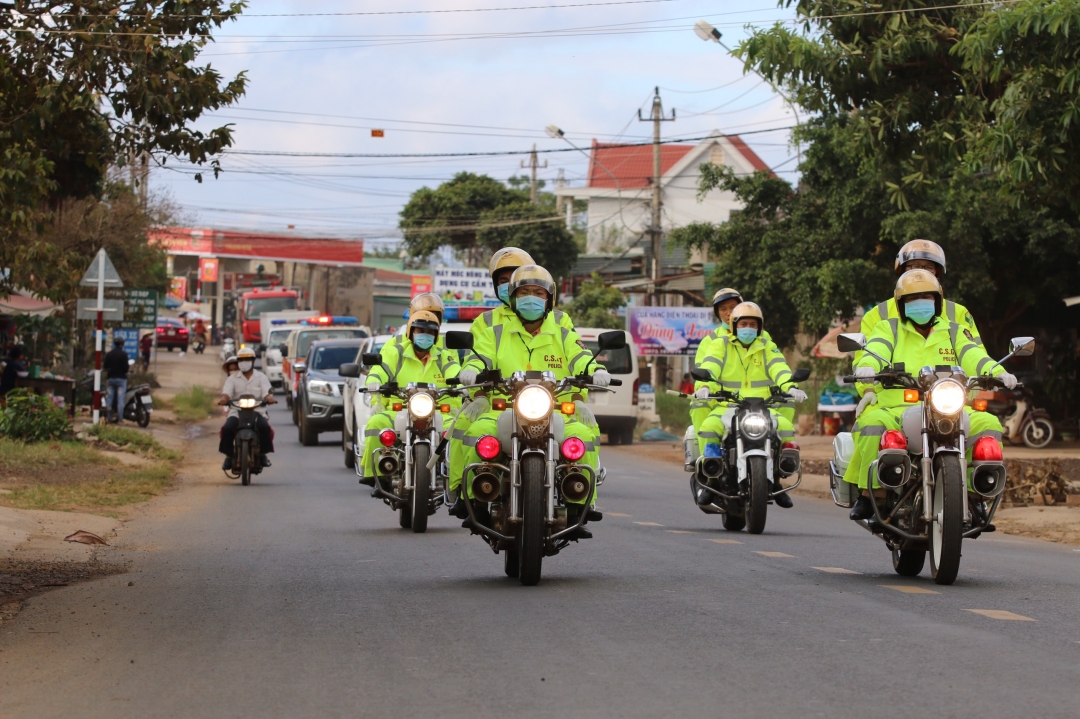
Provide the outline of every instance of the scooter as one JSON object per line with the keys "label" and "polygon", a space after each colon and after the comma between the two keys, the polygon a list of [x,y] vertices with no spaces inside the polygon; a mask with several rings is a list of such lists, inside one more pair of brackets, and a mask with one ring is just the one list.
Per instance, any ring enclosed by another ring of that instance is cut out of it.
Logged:
{"label": "scooter", "polygon": [[134,386],[128,388],[124,400],[124,419],[135,422],[141,427],[148,426],[153,408],[153,403],[151,393],[151,387],[148,383]]}
{"label": "scooter", "polygon": [[194,334],[192,345],[193,352],[197,354],[201,354],[204,352],[206,344],[205,335],[201,334]]}
{"label": "scooter", "polygon": [[238,410],[239,426],[235,437],[231,470],[225,470],[229,477],[240,479],[242,485],[247,486],[251,483],[251,474],[259,474],[263,470],[257,425],[259,415],[256,410],[267,405],[265,398],[261,400],[251,395],[243,395],[237,399],[229,401],[228,405]]}
{"label": "scooter", "polygon": [[980,398],[975,399],[976,406],[981,400],[986,402],[986,410],[998,416],[1003,426],[1003,433],[1010,443],[1015,445],[1022,443],[1030,448],[1039,449],[1047,447],[1054,438],[1054,427],[1049,414],[1046,410],[1034,407],[1032,391],[1025,387],[1019,387],[1005,394],[1006,401],[995,401],[1002,393],[993,393],[994,399],[987,401]]}

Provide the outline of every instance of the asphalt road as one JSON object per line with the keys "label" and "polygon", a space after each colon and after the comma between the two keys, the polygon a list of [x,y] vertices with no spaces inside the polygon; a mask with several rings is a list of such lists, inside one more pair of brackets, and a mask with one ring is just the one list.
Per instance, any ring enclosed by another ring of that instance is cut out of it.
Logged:
{"label": "asphalt road", "polygon": [[441,510],[424,536],[398,529],[396,514],[369,496],[344,467],[332,434],[317,448],[301,448],[283,409],[274,409],[279,444],[274,466],[246,489],[214,472],[157,501],[125,529],[105,559],[132,562],[131,572],[42,594],[0,632],[0,716],[11,717],[637,717],[1018,717],[1077,717],[1080,707],[1080,550],[998,535],[967,543],[959,581],[949,588],[893,574],[886,548],[826,501],[798,497],[793,510],[771,508],[765,535],[730,534],[693,506],[682,469],[604,447],[610,477],[599,494],[605,521],[591,525],[596,537],[545,561],[543,583],[528,589],[503,576],[501,559]]}

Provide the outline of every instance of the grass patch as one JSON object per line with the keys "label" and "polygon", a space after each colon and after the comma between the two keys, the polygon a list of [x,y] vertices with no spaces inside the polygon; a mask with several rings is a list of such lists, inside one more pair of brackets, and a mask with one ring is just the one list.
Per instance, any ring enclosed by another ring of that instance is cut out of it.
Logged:
{"label": "grass patch", "polygon": [[77,510],[109,514],[108,510],[148,500],[166,491],[172,483],[175,468],[167,462],[160,462],[150,466],[123,468],[111,473],[108,478],[98,481],[63,484],[36,484],[11,490],[10,494],[0,497],[4,505],[20,509],[67,511]]}
{"label": "grass patch", "polygon": [[35,443],[26,443],[0,438],[0,477],[9,473],[27,470],[47,470],[54,468],[108,466],[119,464],[116,459],[103,454],[82,442],[66,441],[58,441]]}
{"label": "grass patch", "polygon": [[220,395],[200,386],[190,386],[173,397],[170,403],[172,409],[177,419],[184,421],[201,421],[212,415],[216,409],[216,403]]}
{"label": "grass patch", "polygon": [[676,434],[681,437],[686,427],[690,423],[689,412],[691,400],[662,392],[658,392],[655,396],[656,409],[662,427]]}
{"label": "grass patch", "polygon": [[167,448],[160,444],[151,434],[132,429],[103,424],[87,427],[87,433],[97,439],[119,445],[121,449],[155,459],[177,461],[183,458],[181,453]]}

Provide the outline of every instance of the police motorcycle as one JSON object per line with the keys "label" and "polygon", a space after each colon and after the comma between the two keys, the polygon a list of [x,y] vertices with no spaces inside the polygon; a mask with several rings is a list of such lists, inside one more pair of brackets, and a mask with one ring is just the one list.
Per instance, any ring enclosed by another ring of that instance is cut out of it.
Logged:
{"label": "police motorcycle", "polygon": [[266,401],[249,394],[245,394],[234,400],[229,400],[228,406],[238,410],[239,425],[235,436],[232,457],[232,469],[223,471],[232,479],[240,478],[242,486],[250,485],[252,474],[260,474],[263,469],[257,424],[259,416],[256,410],[267,405]]}
{"label": "police motorcycle", "polygon": [[[838,347],[841,352],[865,351],[883,363],[885,370],[871,377],[861,377],[857,381],[879,383],[886,389],[904,389],[904,400],[913,404],[903,412],[900,430],[886,430],[879,442],[878,456],[868,468],[868,488],[876,481],[884,497],[868,492],[875,516],[857,523],[882,539],[891,550],[894,570],[901,576],[917,576],[922,571],[928,552],[934,583],[948,586],[955,581],[959,569],[962,539],[978,537],[991,521],[1000,504],[1007,477],[1000,446],[993,437],[982,437],[973,445],[971,491],[967,490],[966,442],[969,420],[964,410],[970,390],[1003,387],[1002,381],[988,375],[968,377],[960,367],[945,365],[923,367],[913,376],[901,362],[890,365],[867,348],[865,334],[839,334]],[[851,509],[858,496],[858,488],[841,479],[855,451],[850,434],[843,433],[834,440],[834,457],[830,464],[830,487],[835,505]],[[1034,350],[1033,337],[1012,338],[1009,353],[990,368],[1003,364],[1009,358],[1030,356]],[[845,377],[844,382],[856,382],[854,375]]]}
{"label": "police motorcycle", "polygon": [[[399,527],[418,533],[426,532],[428,519],[446,502],[447,473],[444,460],[443,415],[451,411],[450,405],[439,401],[455,393],[428,383],[409,383],[401,388],[396,381],[381,385],[378,392],[388,403],[391,411],[396,412],[394,426],[381,432],[378,438],[382,447],[374,462],[377,475],[374,491],[391,508],[399,512]],[[339,375],[343,377],[360,377],[360,366],[354,363],[340,365]],[[376,367],[381,361],[380,353],[364,353],[361,359],[365,367]],[[363,457],[363,444],[358,442],[355,446],[357,472],[362,475]],[[360,388],[358,392],[367,393],[368,388]]]}
{"label": "police motorcycle", "polygon": [[[504,552],[504,574],[518,578],[523,586],[534,586],[540,581],[543,557],[556,555],[572,541],[571,537],[584,523],[587,512],[582,510],[574,525],[567,522],[567,501],[582,502],[583,509],[590,507],[598,485],[602,485],[607,471],[601,468],[598,475],[588,464],[577,464],[587,452],[584,441],[575,437],[564,437],[565,415],[574,415],[576,408],[573,402],[556,403],[555,397],[569,390],[612,391],[589,383],[589,376],[567,377],[558,381],[550,371],[519,371],[504,379],[498,369],[480,372],[475,384],[460,389],[479,389],[506,395],[510,399],[492,398],[492,407],[497,410],[512,409],[499,414],[497,436],[480,436],[475,447],[482,461],[463,467],[463,486],[471,474],[472,501],[464,490],[461,494],[475,534],[480,534],[495,553]],[[625,333],[617,331],[598,335],[599,350],[619,350],[625,346]],[[469,350],[473,344],[473,335],[465,332],[447,332],[445,341],[448,349]],[[612,378],[610,386],[621,386],[621,381]],[[459,380],[453,379],[447,383],[458,386]],[[479,520],[490,518],[490,526]]]}
{"label": "police motorcycle", "polygon": [[[793,398],[774,385],[768,398],[741,398],[735,391],[721,391],[708,399],[733,403],[724,418],[725,431],[723,443],[715,453],[697,457],[695,434],[693,449],[688,452],[684,469],[692,474],[690,483],[695,502],[703,491],[711,495],[712,502],[698,505],[705,513],[720,514],[723,527],[730,531],[740,531],[745,527],[750,534],[760,534],[765,528],[768,504],[778,495],[791,491],[801,484],[801,458],[799,445],[793,441],[781,442],[772,408],[791,402]],[[804,382],[810,375],[810,369],[801,368],[792,373],[791,382]],[[694,369],[690,374],[697,381],[710,382],[714,379],[706,370]],[[773,491],[774,482],[798,474],[795,484]],[[694,395],[667,390],[668,394],[689,398]]]}

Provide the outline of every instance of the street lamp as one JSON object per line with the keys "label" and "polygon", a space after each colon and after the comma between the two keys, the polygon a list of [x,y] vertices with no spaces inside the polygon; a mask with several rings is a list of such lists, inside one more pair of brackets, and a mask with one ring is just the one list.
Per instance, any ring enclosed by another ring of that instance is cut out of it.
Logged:
{"label": "street lamp", "polygon": [[[564,141],[574,149],[583,154],[608,174],[615,183],[619,205],[619,218],[624,228],[629,232],[633,232],[626,224],[622,214],[622,194],[621,185],[617,177],[605,166],[597,159],[570,141],[566,136],[564,130],[553,124],[548,124],[545,128],[546,135],[554,139],[560,139]],[[570,204],[572,207],[573,201],[572,197]],[[568,229],[570,224],[568,219]]]}
{"label": "street lamp", "polygon": [[[694,24],[694,32],[697,37],[704,41],[713,41],[729,52],[729,54],[734,54],[732,50],[725,45],[722,41],[722,33],[712,25],[703,19]],[[796,125],[802,125],[794,102],[777,88],[773,82],[755,70],[752,70],[763,80],[770,85],[774,92],[787,102],[791,108],[796,120]],[[797,141],[796,145],[798,162],[801,166],[801,147]]]}

